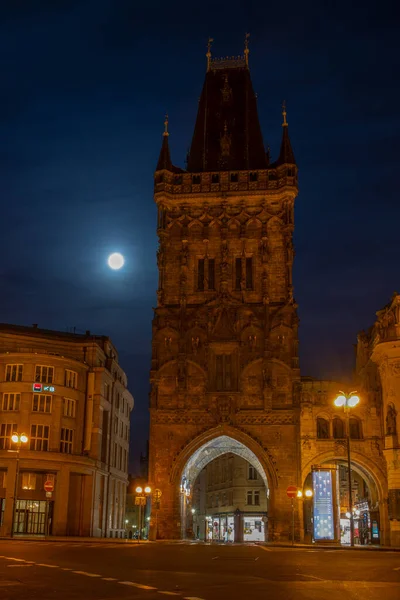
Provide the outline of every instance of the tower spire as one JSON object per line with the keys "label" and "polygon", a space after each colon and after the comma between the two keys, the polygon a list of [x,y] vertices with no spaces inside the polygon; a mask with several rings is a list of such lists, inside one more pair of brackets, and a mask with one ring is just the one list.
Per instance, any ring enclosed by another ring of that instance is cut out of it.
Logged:
{"label": "tower spire", "polygon": [[163,135],[164,137],[169,136],[168,128],[169,120],[168,113],[165,114],[164,127],[164,131]]}
{"label": "tower spire", "polygon": [[247,68],[249,65],[249,40],[250,34],[248,33],[245,34],[244,51],[245,61]]}
{"label": "tower spire", "polygon": [[277,163],[278,165],[285,164],[291,164],[295,165],[296,163],[289,136],[288,129],[287,115],[286,106],[285,100],[282,104],[282,111],[283,121],[282,126],[283,130],[282,139],[279,157]]}
{"label": "tower spire", "polygon": [[169,120],[166,112],[164,123],[164,128],[162,145],[157,165],[156,171],[165,170],[173,171],[173,167],[170,155],[168,140],[169,135],[168,128]]}
{"label": "tower spire", "polygon": [[207,51],[206,55],[207,59],[207,73],[210,69],[211,67],[211,46],[214,39],[210,37],[208,39]]}

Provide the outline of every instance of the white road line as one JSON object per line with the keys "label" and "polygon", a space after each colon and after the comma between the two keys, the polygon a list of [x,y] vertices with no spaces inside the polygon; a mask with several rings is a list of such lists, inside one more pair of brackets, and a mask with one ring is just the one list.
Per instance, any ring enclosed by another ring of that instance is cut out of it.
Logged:
{"label": "white road line", "polygon": [[180,596],[180,594],[175,592],[163,591],[158,591],[158,593],[171,596]]}
{"label": "white road line", "polygon": [[39,566],[51,568],[61,568],[57,565],[53,565],[41,563],[36,563],[38,567]]}
{"label": "white road line", "polygon": [[124,585],[135,587],[140,589],[151,590],[157,590],[157,588],[150,586],[145,585],[132,582],[128,581],[120,581],[117,583]]}
{"label": "white road line", "polygon": [[7,565],[8,569],[9,568],[31,567],[34,565],[31,563],[28,563],[24,564],[15,564]]}
{"label": "white road line", "polygon": [[109,577],[102,577],[102,580],[107,581],[119,581],[115,578]]}
{"label": "white road line", "polygon": [[101,575],[87,572],[83,571],[71,571],[76,574],[81,574],[90,577],[102,577]]}
{"label": "white road line", "polygon": [[71,571],[74,569],[70,568],[61,568],[61,570],[67,571]]}
{"label": "white road line", "polygon": [[21,559],[12,557],[4,557],[5,559],[10,560],[16,561],[19,562],[26,562],[25,559]]}
{"label": "white road line", "polygon": [[272,549],[268,548],[264,546],[257,546],[261,549],[265,551],[272,552]]}
{"label": "white road line", "polygon": [[216,556],[211,559],[214,560],[215,560],[219,558],[220,557]]}
{"label": "white road line", "polygon": [[202,598],[196,597],[184,597],[184,599],[182,600],[203,600]]}
{"label": "white road line", "polygon": [[319,581],[327,581],[324,579],[320,578],[316,576],[305,574],[299,574],[300,576],[305,577],[311,578]]}

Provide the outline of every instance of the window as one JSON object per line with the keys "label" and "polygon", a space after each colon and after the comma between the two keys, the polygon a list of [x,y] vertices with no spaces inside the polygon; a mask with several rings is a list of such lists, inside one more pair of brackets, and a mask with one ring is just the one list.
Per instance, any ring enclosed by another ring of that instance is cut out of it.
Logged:
{"label": "window", "polygon": [[248,479],[251,480],[257,480],[257,471],[254,466],[250,465],[249,464],[248,471]]}
{"label": "window", "polygon": [[67,387],[76,389],[77,387],[78,374],[74,371],[66,369],[65,372],[65,386]]}
{"label": "window", "polygon": [[253,260],[251,257],[247,257],[249,258],[246,258],[246,289],[249,290],[253,290]]}
{"label": "window", "polygon": [[2,410],[5,411],[18,411],[20,407],[20,393],[4,393],[3,395]]}
{"label": "window", "polygon": [[73,430],[71,429],[65,428],[61,428],[60,447],[60,452],[65,453],[70,453],[71,455],[73,448]]}
{"label": "window", "polygon": [[108,383],[104,383],[104,397],[108,402],[109,398],[110,387]]}
{"label": "window", "polygon": [[341,418],[335,417],[333,420],[333,438],[337,439],[341,439],[345,438],[344,424]]}
{"label": "window", "polygon": [[208,258],[208,289],[211,290],[215,290],[215,260],[214,258],[210,258],[209,260]]}
{"label": "window", "polygon": [[255,490],[254,493],[254,505],[260,506],[260,492],[259,490]]}
{"label": "window", "polygon": [[63,413],[65,417],[68,417],[75,418],[76,412],[76,401],[72,399],[66,398],[64,398],[63,401],[64,410]]}
{"label": "window", "polygon": [[349,428],[350,438],[353,439],[361,439],[361,429],[360,422],[358,419],[354,418],[350,418],[349,423]]}
{"label": "window", "polygon": [[253,492],[251,491],[247,491],[247,499],[246,504],[249,505],[253,505]]}
{"label": "window", "polygon": [[258,173],[256,172],[251,172],[249,176],[250,183],[251,182],[256,182],[258,179]]}
{"label": "window", "polygon": [[205,264],[205,259],[199,259],[198,261],[197,282],[197,287],[198,291],[204,291],[204,284]]}
{"label": "window", "polygon": [[44,366],[38,365],[36,366],[35,375],[35,382],[48,383],[53,383],[54,375],[54,367],[50,366]]}
{"label": "window", "polygon": [[241,290],[242,272],[242,259],[240,258],[236,258],[235,263],[235,288],[236,292]]}
{"label": "window", "polygon": [[118,430],[119,422],[118,418],[115,418],[114,425],[114,434],[116,435],[118,434]]}
{"label": "window", "polygon": [[192,183],[195,184],[200,184],[201,182],[201,176],[199,175],[193,175],[192,178]]}
{"label": "window", "polygon": [[238,174],[236,173],[231,173],[230,177],[230,181],[233,182],[238,182]]}
{"label": "window", "polygon": [[7,365],[6,366],[6,376],[5,378],[7,382],[14,381],[22,381],[23,364],[9,364]]}
{"label": "window", "polygon": [[320,439],[329,439],[330,435],[329,434],[329,423],[326,419],[322,418],[318,417],[320,418],[317,418],[317,438]]}
{"label": "window", "polygon": [[22,489],[25,490],[36,490],[36,474],[34,473],[25,472],[21,474],[22,484]]}
{"label": "window", "polygon": [[52,395],[37,394],[33,394],[32,412],[51,413],[52,403]]}
{"label": "window", "polygon": [[120,395],[118,392],[116,395],[115,406],[115,408],[119,410],[120,404]]}
{"label": "window", "polygon": [[232,374],[232,355],[216,355],[216,385],[217,391],[228,391],[234,389]]}
{"label": "window", "polygon": [[11,437],[13,433],[17,431],[17,424],[3,423],[0,426],[0,450],[10,450],[12,444]]}
{"label": "window", "polygon": [[7,480],[7,471],[5,470],[0,470],[0,488],[6,488],[7,486],[6,482]]}
{"label": "window", "polygon": [[212,180],[211,180],[213,184],[218,184],[219,182],[219,174],[213,174],[212,176]]}
{"label": "window", "polygon": [[49,444],[49,426],[45,425],[32,425],[31,427],[30,450],[41,451],[47,451]]}

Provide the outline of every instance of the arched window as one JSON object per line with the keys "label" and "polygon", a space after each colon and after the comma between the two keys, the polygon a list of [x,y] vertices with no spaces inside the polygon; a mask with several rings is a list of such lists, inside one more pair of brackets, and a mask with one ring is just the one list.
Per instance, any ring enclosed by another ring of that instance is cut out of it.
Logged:
{"label": "arched window", "polygon": [[361,425],[359,420],[355,418],[350,418],[349,422],[350,438],[353,439],[361,439],[362,435],[361,434]]}
{"label": "arched window", "polygon": [[336,439],[341,439],[345,438],[345,432],[343,420],[336,416],[333,420],[333,438]]}
{"label": "arched window", "polygon": [[319,417],[317,419],[317,438],[320,439],[329,439],[330,436],[329,431],[329,423],[326,419]]}

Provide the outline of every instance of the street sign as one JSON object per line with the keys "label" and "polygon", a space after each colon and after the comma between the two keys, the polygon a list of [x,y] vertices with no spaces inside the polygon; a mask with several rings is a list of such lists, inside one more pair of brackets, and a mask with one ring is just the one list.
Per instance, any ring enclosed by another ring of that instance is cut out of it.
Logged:
{"label": "street sign", "polygon": [[53,492],[54,490],[54,481],[48,480],[46,480],[44,484],[44,490],[47,492]]}
{"label": "street sign", "polygon": [[144,496],[136,496],[135,499],[135,505],[139,505],[141,506],[146,505],[146,497]]}
{"label": "street sign", "polygon": [[286,491],[288,497],[291,498],[295,498],[297,495],[297,486],[291,485],[290,487],[289,485]]}

